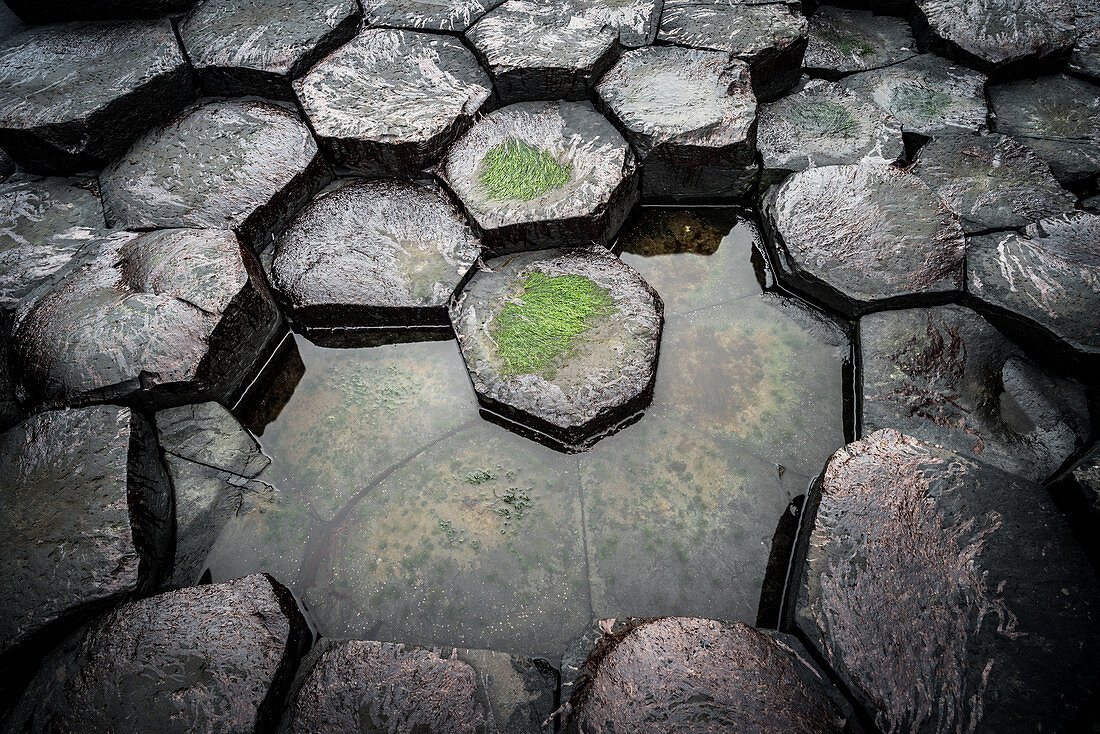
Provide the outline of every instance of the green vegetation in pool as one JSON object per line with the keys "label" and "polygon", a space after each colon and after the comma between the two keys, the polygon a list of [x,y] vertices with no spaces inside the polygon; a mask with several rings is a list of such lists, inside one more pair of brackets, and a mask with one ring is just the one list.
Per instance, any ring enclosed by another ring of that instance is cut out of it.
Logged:
{"label": "green vegetation in pool", "polygon": [[483,160],[479,180],[492,200],[530,200],[564,185],[568,179],[570,167],[559,164],[550,153],[539,149],[521,140],[511,139],[490,149]]}
{"label": "green vegetation in pool", "polygon": [[857,53],[862,56],[872,55],[878,53],[877,49],[866,40],[856,36],[838,31],[827,30],[820,33],[822,40],[831,45],[841,53],[847,55]]}
{"label": "green vegetation in pool", "polygon": [[952,103],[952,98],[949,94],[932,89],[921,84],[905,84],[896,88],[892,96],[892,108],[913,114],[925,119],[933,119],[941,115],[948,110]]}
{"label": "green vegetation in pool", "polygon": [[830,102],[797,104],[791,111],[792,122],[823,135],[838,137],[849,137],[858,133],[859,126],[847,108],[841,104]]}
{"label": "green vegetation in pool", "polygon": [[572,349],[577,338],[591,328],[596,318],[614,312],[614,305],[609,293],[590,279],[575,275],[549,276],[536,270],[527,275],[520,296],[506,304],[497,317],[490,331],[507,374],[541,374],[548,379],[552,378],[556,361]]}

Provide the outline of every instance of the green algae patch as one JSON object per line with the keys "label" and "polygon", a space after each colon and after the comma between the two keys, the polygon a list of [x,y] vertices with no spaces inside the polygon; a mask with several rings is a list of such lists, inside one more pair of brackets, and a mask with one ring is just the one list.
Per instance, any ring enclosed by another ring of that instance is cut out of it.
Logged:
{"label": "green algae patch", "polygon": [[897,109],[906,110],[925,119],[934,119],[946,112],[951,107],[953,100],[951,95],[919,84],[906,84],[897,88],[893,94],[892,104]]}
{"label": "green algae patch", "polygon": [[847,55],[857,53],[862,56],[877,54],[878,50],[866,40],[856,36],[837,31],[826,30],[819,33],[822,40],[831,45],[841,53]]}
{"label": "green algae patch", "polygon": [[791,109],[791,122],[819,134],[837,137],[850,137],[859,133],[859,125],[853,117],[850,110],[842,104],[831,102],[809,102],[796,105]]}
{"label": "green algae patch", "polygon": [[559,164],[550,153],[539,149],[521,140],[511,139],[490,149],[483,159],[479,180],[492,200],[516,200],[527,201],[538,197],[547,192],[561,187],[567,182],[571,166]]}

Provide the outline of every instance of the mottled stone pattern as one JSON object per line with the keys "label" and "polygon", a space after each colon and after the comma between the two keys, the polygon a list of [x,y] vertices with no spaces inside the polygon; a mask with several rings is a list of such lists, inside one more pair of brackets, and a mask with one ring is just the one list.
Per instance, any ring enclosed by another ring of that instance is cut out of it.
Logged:
{"label": "mottled stone pattern", "polygon": [[461,32],[468,28],[485,13],[501,4],[505,0],[362,0],[367,26],[403,28],[416,30]]}
{"label": "mottled stone pattern", "polygon": [[96,20],[158,16],[185,11],[193,4],[194,0],[9,0],[6,4],[17,14],[29,23],[54,23],[64,20]]}
{"label": "mottled stone pattern", "polygon": [[1089,77],[1094,81],[1100,81],[1100,0],[1075,0],[1074,5],[1076,12],[1076,23],[1078,34],[1078,38],[1070,58],[1069,68],[1078,73]]}
{"label": "mottled stone pattern", "polygon": [[821,6],[809,19],[809,39],[804,60],[804,68],[812,74],[834,79],[853,73],[887,66],[916,56],[917,50],[909,25],[902,19],[884,15],[874,15],[870,12],[826,6]]}

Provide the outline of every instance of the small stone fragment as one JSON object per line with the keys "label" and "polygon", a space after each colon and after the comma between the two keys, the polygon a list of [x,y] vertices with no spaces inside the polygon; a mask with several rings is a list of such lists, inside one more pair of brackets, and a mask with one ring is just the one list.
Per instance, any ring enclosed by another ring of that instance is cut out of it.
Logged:
{"label": "small stone fragment", "polygon": [[362,4],[365,15],[365,22],[368,27],[383,27],[416,30],[461,32],[466,30],[488,11],[500,5],[505,0],[363,0]]}
{"label": "small stone fragment", "polygon": [[852,73],[889,66],[917,55],[917,48],[908,24],[903,19],[882,15],[874,15],[870,12],[823,6],[809,18],[809,39],[804,61],[806,73],[831,79],[837,79]]}

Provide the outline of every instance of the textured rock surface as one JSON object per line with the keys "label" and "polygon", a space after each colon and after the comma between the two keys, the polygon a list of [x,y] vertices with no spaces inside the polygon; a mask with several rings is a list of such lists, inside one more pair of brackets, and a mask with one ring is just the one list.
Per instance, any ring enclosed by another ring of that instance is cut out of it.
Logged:
{"label": "textured rock surface", "polygon": [[809,39],[803,64],[808,73],[834,79],[856,72],[884,67],[911,58],[917,54],[916,45],[908,24],[903,19],[881,15],[874,15],[870,12],[823,6],[809,19]]}
{"label": "textured rock surface", "polygon": [[416,30],[461,32],[468,28],[485,13],[501,4],[505,0],[363,0],[364,18],[367,26],[403,28]]}
{"label": "textured rock surface", "polygon": [[869,161],[861,164],[807,169],[795,174],[767,194],[763,212],[772,233],[775,265],[782,278],[847,314],[854,315],[878,307],[924,299],[942,299],[963,288],[965,249],[964,235],[958,221],[928,187],[917,178],[894,167]]}
{"label": "textured rock surface", "polygon": [[[243,734],[271,729],[279,717],[281,702],[310,634],[291,594],[269,576],[258,574],[227,583],[188,588],[120,606],[65,641],[45,659],[9,723],[14,731],[69,731],[234,733]],[[173,690],[165,690],[165,680],[173,681]]]}
{"label": "textured rock surface", "polygon": [[641,171],[641,195],[643,199],[732,197],[743,195],[756,181],[755,153],[756,101],[751,89],[748,66],[720,52],[671,47],[649,47],[628,52],[601,80],[596,90],[601,108],[620,125],[638,155]]}
{"label": "textured rock surface", "polygon": [[21,302],[14,315],[13,350],[25,388],[33,400],[50,405],[117,401],[145,405],[177,404],[203,398],[227,400],[235,393],[281,327],[281,319],[257,266],[230,232],[223,230],[163,230],[145,234],[122,232],[102,238],[71,261],[68,267]]}
{"label": "textured rock surface", "polygon": [[965,727],[988,732],[1069,729],[1095,682],[1099,649],[1094,631],[1099,613],[1096,577],[1047,494],[1038,485],[886,429],[837,452],[825,468],[815,520],[810,528],[793,621],[884,731],[939,732]]}
{"label": "textured rock surface", "polygon": [[308,205],[273,247],[272,282],[277,297],[287,304],[291,318],[299,325],[312,328],[447,323],[446,305],[480,254],[480,247],[459,211],[436,186],[383,179],[360,181],[320,196]]}
{"label": "textured rock surface", "polygon": [[341,165],[369,173],[414,173],[438,159],[449,144],[466,129],[492,93],[490,79],[471,52],[456,38],[399,30],[379,29],[364,31],[352,41],[323,59],[310,73],[294,82],[294,89],[313,128],[332,157]]}
{"label": "textured rock surface", "polygon": [[203,0],[180,25],[180,36],[189,58],[199,74],[207,94],[221,96],[257,95],[285,99],[293,99],[290,80],[307,72],[316,61],[354,36],[360,17],[360,8],[354,0]]}
{"label": "textured rock surface", "polygon": [[1078,39],[1070,58],[1069,68],[1078,73],[1089,77],[1096,81],[1100,81],[1100,0],[1076,0],[1074,4],[1076,9],[1076,22],[1078,34]]}
{"label": "textured rock surface", "polygon": [[896,428],[910,435],[1037,481],[1043,481],[1084,444],[1090,419],[1082,385],[1055,375],[1038,366],[974,311],[955,305],[926,309],[914,309],[871,314],[859,320],[863,369],[863,430],[868,433],[883,428]]}
{"label": "textured rock surface", "polygon": [[142,416],[114,405],[36,414],[0,436],[0,501],[5,510],[0,516],[0,600],[0,654],[32,643],[42,635],[58,629],[133,593],[148,592],[159,583],[171,560],[171,487],[157,456],[152,428]]}
{"label": "textured rock surface", "polygon": [[0,41],[0,145],[26,170],[69,172],[100,166],[121,154],[141,131],[168,118],[193,99],[192,72],[180,49],[169,20],[94,25],[78,24],[43,26]]}
{"label": "textured rock surface", "polygon": [[188,227],[233,229],[247,245],[259,251],[266,239],[328,180],[330,173],[311,134],[295,112],[272,103],[244,99],[214,101],[192,107],[171,122],[144,135],[128,152],[99,176],[108,224],[115,227],[133,229]]}
{"label": "textured rock surface", "polygon": [[[485,116],[449,150],[441,166],[442,176],[462,202],[469,217],[480,231],[484,245],[497,252],[550,246],[575,241],[609,242],[625,219],[637,198],[636,164],[633,152],[611,123],[586,102],[530,102],[511,105]],[[502,183],[491,177],[498,174],[493,159],[504,159],[501,169],[510,159],[531,160],[533,165],[513,175],[499,174]],[[548,170],[546,184],[532,178],[531,168]]]}
{"label": "textured rock surface", "polygon": [[183,11],[193,4],[194,0],[47,0],[11,0],[5,3],[17,14],[29,23],[54,23],[64,20],[94,20],[154,16]]}

